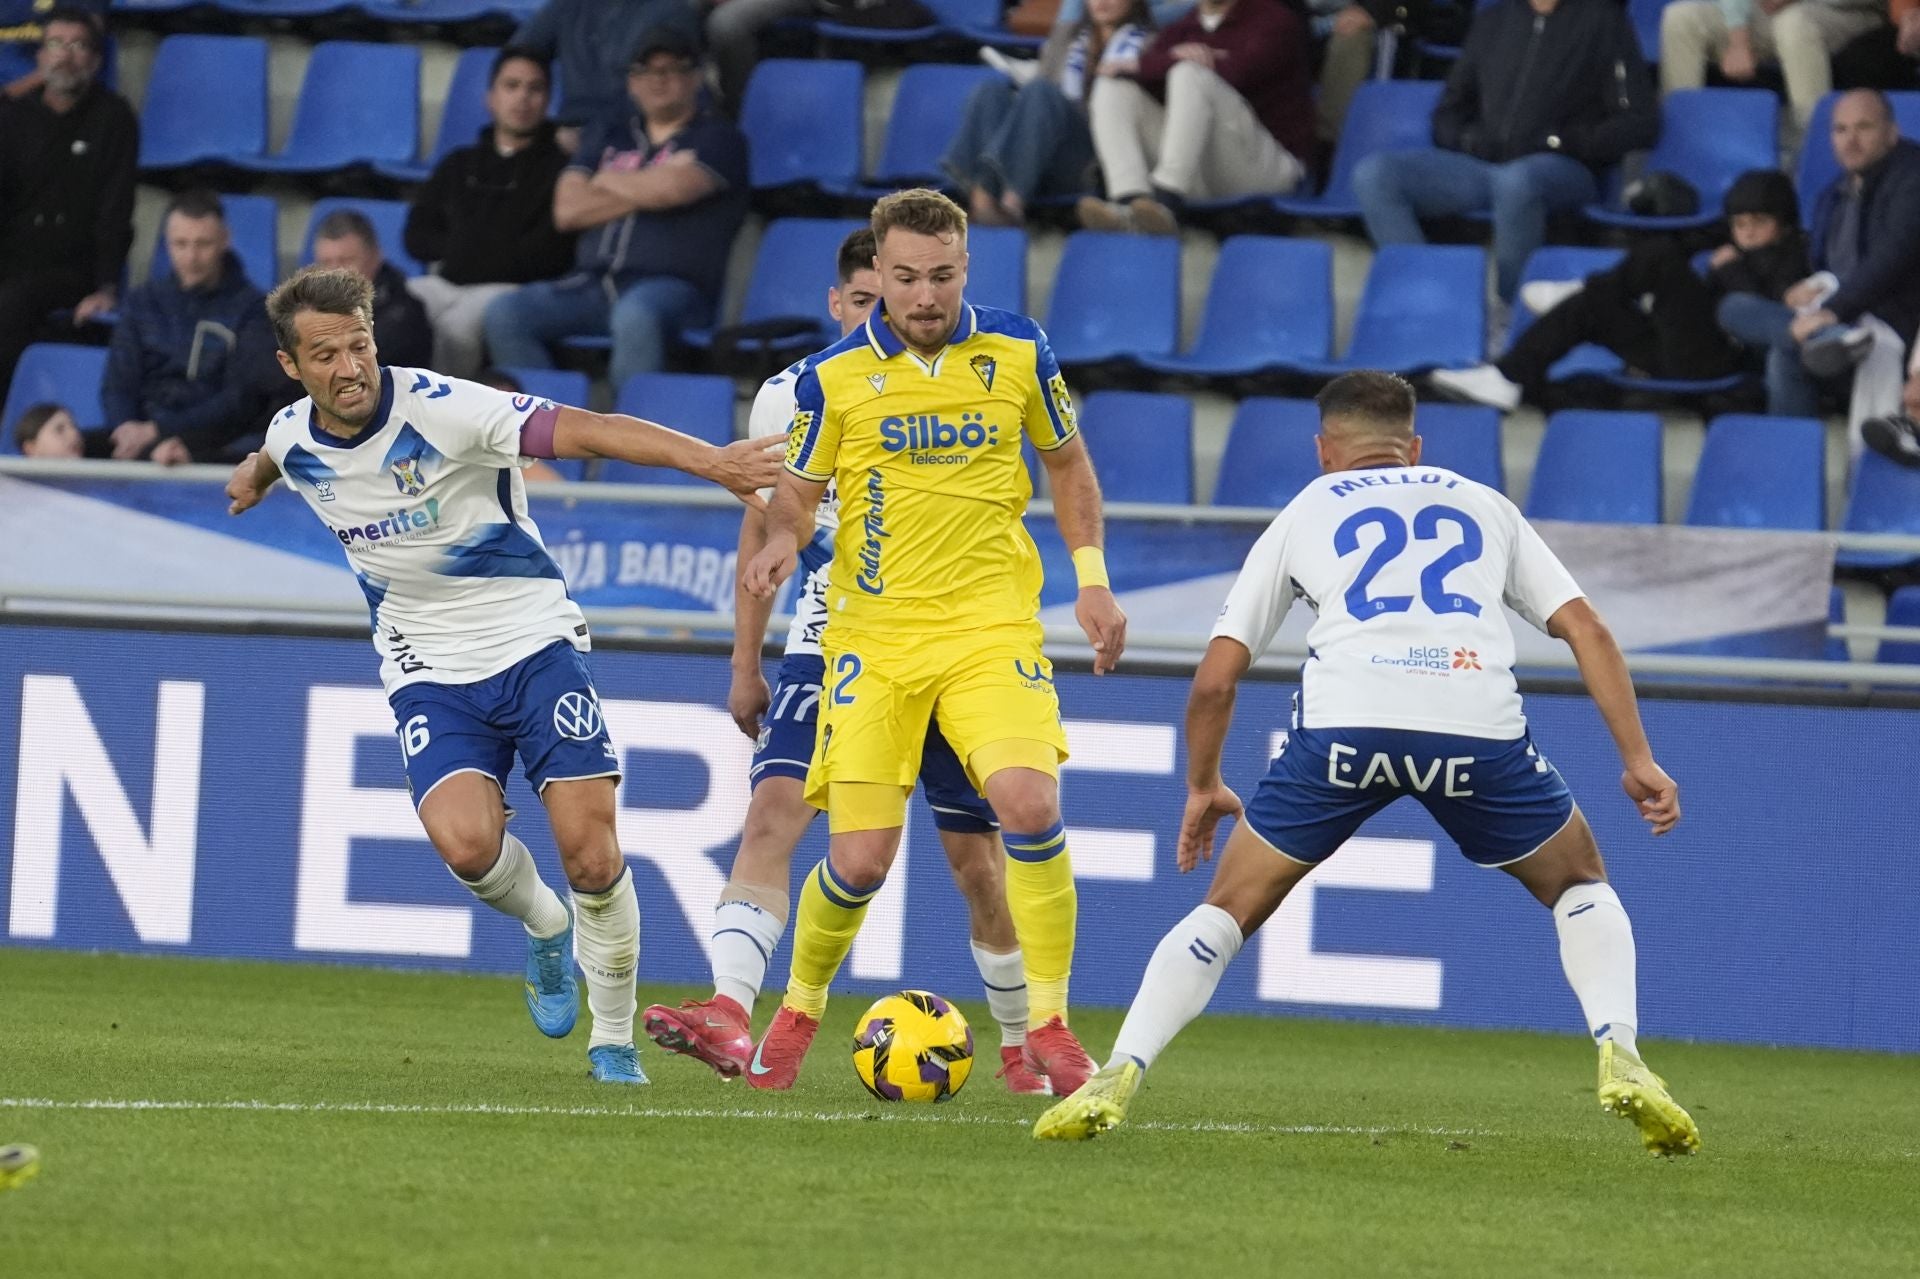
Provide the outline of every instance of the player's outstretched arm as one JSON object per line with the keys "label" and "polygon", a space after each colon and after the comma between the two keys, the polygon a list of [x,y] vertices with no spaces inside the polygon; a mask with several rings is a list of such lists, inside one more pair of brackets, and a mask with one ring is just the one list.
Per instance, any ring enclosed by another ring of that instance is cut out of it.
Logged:
{"label": "player's outstretched arm", "polygon": [[806,480],[789,470],[783,470],[766,514],[766,543],[740,573],[740,583],[747,593],[768,601],[796,567],[798,550],[803,538],[811,535],[816,511],[827,483]]}
{"label": "player's outstretched arm", "polygon": [[1103,526],[1099,485],[1083,440],[1077,435],[1060,447],[1040,452],[1052,489],[1056,524],[1073,557],[1080,586],[1075,615],[1094,651],[1094,673],[1099,676],[1115,668],[1124,650],[1127,618],[1115,599],[1108,583],[1103,553]]}
{"label": "player's outstretched arm", "polygon": [[1190,690],[1186,721],[1189,795],[1183,816],[1177,850],[1177,867],[1183,872],[1192,870],[1200,861],[1211,859],[1216,829],[1222,818],[1240,816],[1242,801],[1225,785],[1220,769],[1222,751],[1237,696],[1237,683],[1251,663],[1251,652],[1238,640],[1218,636],[1211,641],[1198,668]]}
{"label": "player's outstretched arm", "polygon": [[565,458],[610,458],[642,465],[669,467],[724,486],[751,507],[764,504],[757,491],[774,484],[782,470],[780,461],[785,442],[777,439],[742,440],[719,447],[651,421],[618,414],[597,414],[570,407],[560,407],[552,439],[554,456]]}
{"label": "player's outstretched arm", "polygon": [[1655,761],[1639,714],[1636,695],[1624,655],[1604,621],[1585,598],[1576,598],[1558,608],[1547,621],[1547,634],[1566,642],[1573,651],[1584,683],[1609,728],[1624,766],[1622,785],[1657,837],[1671,831],[1681,817],[1677,785]]}
{"label": "player's outstretched arm", "polygon": [[229,515],[238,515],[258,504],[280,477],[279,469],[269,454],[262,450],[250,454],[236,466],[226,488],[226,495],[230,498]]}

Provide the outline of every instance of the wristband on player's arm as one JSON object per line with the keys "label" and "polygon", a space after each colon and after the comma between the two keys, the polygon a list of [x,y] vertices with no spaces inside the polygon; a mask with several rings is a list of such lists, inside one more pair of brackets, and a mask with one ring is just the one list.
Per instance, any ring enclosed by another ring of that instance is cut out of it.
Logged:
{"label": "wristband on player's arm", "polygon": [[1083,546],[1073,550],[1072,557],[1080,590],[1095,587],[1110,588],[1110,582],[1102,548],[1098,546]]}

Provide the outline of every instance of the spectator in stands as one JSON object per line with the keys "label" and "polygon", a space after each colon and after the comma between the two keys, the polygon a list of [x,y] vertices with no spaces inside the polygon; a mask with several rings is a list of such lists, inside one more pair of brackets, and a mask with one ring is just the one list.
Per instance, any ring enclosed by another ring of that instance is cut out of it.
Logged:
{"label": "spectator in stands", "polygon": [[1650,147],[1658,137],[1659,112],[1631,22],[1618,0],[1502,0],[1476,15],[1432,118],[1432,149],[1384,151],[1368,156],[1357,165],[1352,179],[1368,232],[1377,245],[1423,242],[1419,218],[1491,213],[1499,298],[1511,301],[1527,257],[1544,242],[1548,214],[1580,208],[1599,197],[1599,173],[1633,150]]}
{"label": "spectator in stands", "polygon": [[115,307],[130,241],[138,135],[136,118],[124,98],[97,83],[105,24],[86,10],[57,8],[46,14],[37,65],[44,84],[35,92],[0,103],[0,387],[9,383],[20,353],[35,339],[51,311],[73,307],[74,324],[84,323]]}
{"label": "spectator in stands", "polygon": [[374,323],[379,336],[379,350],[384,362],[397,367],[431,368],[435,339],[425,306],[409,289],[405,274],[384,259],[378,235],[369,218],[355,209],[339,209],[325,216],[314,229],[314,263],[326,269],[343,268],[357,272],[374,284]]}
{"label": "spectator in stands", "polygon": [[1877,90],[1854,90],[1840,97],[1833,110],[1831,144],[1843,172],[1818,198],[1809,229],[1813,274],[1793,285],[1780,302],[1739,294],[1723,300],[1719,313],[1723,328],[1744,345],[1766,352],[1767,412],[1795,416],[1818,416],[1823,382],[1836,383],[1869,358],[1894,370],[1867,380],[1897,383],[1905,352],[1920,327],[1920,145],[1900,139],[1889,101]]}
{"label": "spectator in stands", "polygon": [[575,272],[557,281],[527,285],[493,302],[485,312],[488,345],[495,363],[514,368],[552,367],[549,344],[574,335],[612,336],[609,374],[616,387],[633,374],[663,368],[668,342],[680,329],[710,323],[720,296],[730,246],[747,213],[749,193],[746,140],[734,126],[699,104],[702,70],[695,45],[678,27],[666,27],[639,42],[627,77],[633,105],[628,117],[592,128],[554,192],[554,219],[562,231],[580,231]]}
{"label": "spectator in stands", "polygon": [[1912,90],[1920,86],[1920,0],[1890,0],[1887,9],[1888,22],[1877,26],[1856,37],[1833,56],[1833,79],[1835,84],[1844,88],[1871,87],[1889,91]]}
{"label": "spectator in stands", "polygon": [[575,238],[554,228],[552,190],[569,157],[555,142],[555,125],[545,117],[550,93],[546,62],[522,50],[506,48],[494,58],[486,103],[493,123],[482,129],[476,143],[452,151],[437,165],[410,207],[404,231],[407,251],[422,263],[438,263],[436,272],[411,279],[406,286],[425,304],[434,332],[433,369],[452,376],[471,377],[482,365],[485,307],[517,285],[558,277],[569,269]]}
{"label": "spectator in stands", "polygon": [[676,26],[697,44],[699,25],[695,9],[685,0],[549,0],[522,24],[509,43],[557,64],[565,96],[559,112],[563,124],[582,127],[596,122],[624,119],[629,111],[626,79],[628,56],[643,36],[665,26]]}
{"label": "spectator in stands", "polygon": [[221,201],[209,191],[188,191],[169,202],[162,227],[172,272],[130,292],[114,331],[101,391],[102,410],[111,428],[111,456],[122,461],[146,457],[165,465],[218,459],[229,444],[258,429],[264,404],[258,390],[276,371],[274,338],[266,317],[263,292],[247,279],[238,256],[232,252]]}
{"label": "spectator in stands", "polygon": [[1742,348],[1720,330],[1714,315],[1720,298],[1738,292],[1776,301],[1809,272],[1806,236],[1798,224],[1798,201],[1792,182],[1778,170],[1755,170],[1742,175],[1729,190],[1724,203],[1731,238],[1715,250],[1704,279],[1693,271],[1685,242],[1678,237],[1650,236],[1635,240],[1621,264],[1578,281],[1535,281],[1522,287],[1519,297],[1537,317],[1497,363],[1461,370],[1438,370],[1431,375],[1432,385],[1446,394],[1511,410],[1524,398],[1538,402],[1552,366],[1577,346],[1592,342],[1617,354],[1639,375],[1663,379],[1705,380],[1737,373],[1746,360]]}
{"label": "spectator in stands", "polygon": [[705,20],[706,44],[715,68],[719,93],[728,110],[738,115],[752,71],[760,58],[760,36],[766,29],[786,19],[810,17],[816,12],[815,0],[711,0]]}
{"label": "spectator in stands", "polygon": [[1862,424],[1865,445],[1905,466],[1920,468],[1920,344],[1916,344],[1912,353],[1901,395],[1901,410],[1897,413],[1868,419]]}
{"label": "spectator in stands", "polygon": [[0,0],[0,90],[6,97],[15,98],[39,91],[46,81],[37,64],[37,55],[44,36],[44,20],[57,7],[89,11],[104,20],[110,0],[71,0],[65,5],[56,5],[55,0]]}
{"label": "spectator in stands", "polygon": [[1382,30],[1409,32],[1416,20],[1415,11],[1427,8],[1418,0],[1307,0],[1311,32],[1321,44],[1316,110],[1318,139],[1328,151],[1336,144],[1354,93],[1373,71],[1379,34]]}
{"label": "spectator in stands", "polygon": [[1886,22],[1885,0],[1674,0],[1661,11],[1660,69],[1663,92],[1702,87],[1710,61],[1715,61],[1724,78],[1740,84],[1754,81],[1761,61],[1779,60],[1792,115],[1795,139],[1803,133],[1818,102],[1832,89],[1832,55],[1855,38]]}
{"label": "spectator in stands", "polygon": [[1197,7],[1165,28],[1130,66],[1112,61],[1100,68],[1089,96],[1090,125],[1108,197],[1086,196],[1079,204],[1080,223],[1089,228],[1172,236],[1186,201],[1289,193],[1300,181],[1315,144],[1308,38],[1301,17],[1280,0],[1201,0]]}
{"label": "spectator in stands", "polygon": [[942,162],[943,169],[969,194],[972,220],[981,225],[1020,225],[1034,199],[1051,195],[1072,195],[1087,190],[1095,155],[1085,112],[1088,88],[1098,75],[1135,65],[1154,28],[1146,0],[1089,0],[1080,18],[1057,23],[1035,62],[1004,62],[1009,77],[980,84],[967,101],[960,126]]}
{"label": "spectator in stands", "polygon": [[14,437],[17,448],[24,457],[70,460],[86,456],[88,441],[78,428],[70,411],[64,405],[46,402],[32,405],[21,414],[14,427]]}

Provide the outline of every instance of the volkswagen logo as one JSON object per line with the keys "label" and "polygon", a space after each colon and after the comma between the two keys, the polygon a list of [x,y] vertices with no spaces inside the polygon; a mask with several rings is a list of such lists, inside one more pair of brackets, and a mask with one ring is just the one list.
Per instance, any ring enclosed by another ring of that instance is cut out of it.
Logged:
{"label": "volkswagen logo", "polygon": [[590,740],[598,736],[602,727],[600,710],[591,692],[568,692],[559,698],[554,706],[553,721],[555,731],[562,736],[574,740]]}

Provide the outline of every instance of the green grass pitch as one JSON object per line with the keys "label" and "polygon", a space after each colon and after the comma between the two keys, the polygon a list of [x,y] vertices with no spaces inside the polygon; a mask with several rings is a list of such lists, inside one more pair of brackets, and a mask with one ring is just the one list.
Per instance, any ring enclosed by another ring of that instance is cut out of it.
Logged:
{"label": "green grass pitch", "polygon": [[[584,1077],[585,1027],[563,1044],[538,1037],[510,980],[350,969],[0,951],[0,1142],[30,1141],[44,1152],[40,1177],[0,1197],[0,1272],[10,1276],[761,1275],[1209,1276],[1214,1275],[1912,1275],[1920,1272],[1920,1065],[1910,1058],[1662,1043],[1645,1046],[1704,1129],[1703,1154],[1674,1163],[1645,1156],[1630,1126],[1602,1115],[1593,1096],[1593,1055],[1580,1038],[1438,1031],[1297,1020],[1214,1017],[1196,1023],[1156,1069],[1128,1127],[1085,1145],[1039,1145],[1027,1131],[1043,1100],[1008,1097],[993,1078],[995,1035],[979,1004],[965,1005],[983,1044],[977,1072],[956,1101],[941,1107],[887,1107],[869,1100],[853,1078],[845,1042],[864,998],[838,996],[796,1092],[756,1095],[685,1060],[645,1051],[650,1089],[612,1089]],[[1099,1056],[1111,1042],[1118,1014],[1082,1011],[1076,1024]],[[101,1108],[99,1102],[175,1103],[171,1108]]]}

